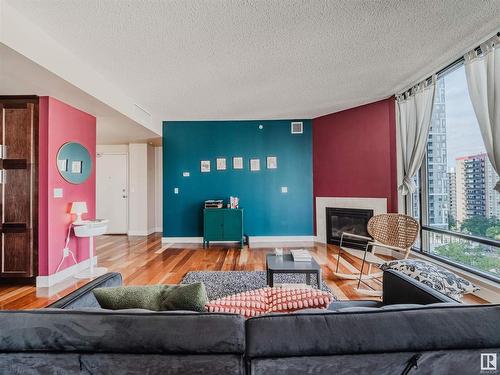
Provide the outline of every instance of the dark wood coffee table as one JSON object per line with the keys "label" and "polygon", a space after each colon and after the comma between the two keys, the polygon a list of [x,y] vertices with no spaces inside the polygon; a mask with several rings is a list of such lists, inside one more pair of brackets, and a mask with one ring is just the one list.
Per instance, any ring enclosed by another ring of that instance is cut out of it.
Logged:
{"label": "dark wood coffee table", "polygon": [[306,284],[311,286],[311,274],[315,274],[317,281],[318,287],[320,290],[322,286],[321,269],[320,265],[314,260],[314,258],[307,262],[294,262],[291,254],[285,254],[281,256],[273,254],[268,254],[266,257],[266,273],[267,283],[270,287],[274,287],[274,274],[285,273],[301,273],[306,275]]}

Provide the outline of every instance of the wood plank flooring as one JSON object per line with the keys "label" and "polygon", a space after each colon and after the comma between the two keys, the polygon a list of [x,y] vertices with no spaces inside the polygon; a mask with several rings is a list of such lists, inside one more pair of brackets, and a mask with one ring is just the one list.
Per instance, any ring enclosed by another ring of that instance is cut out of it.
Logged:
{"label": "wood plank flooring", "polygon": [[[355,289],[357,281],[337,279],[333,274],[336,268],[338,250],[336,246],[313,243],[265,243],[250,248],[246,246],[241,250],[230,245],[213,245],[208,249],[203,249],[201,244],[162,244],[160,234],[154,234],[146,237],[102,236],[96,239],[96,251],[99,266],[107,267],[111,271],[120,272],[123,276],[125,285],[159,284],[157,283],[175,284],[180,282],[187,272],[194,271],[265,270],[265,255],[278,246],[286,250],[292,248],[305,248],[311,251],[315,259],[322,267],[324,281],[339,299],[369,299],[369,297],[359,295]],[[90,281],[72,279],[50,288],[36,288],[30,285],[0,284],[0,309],[28,309],[44,307]],[[342,253],[339,272],[348,272],[353,267],[360,268],[360,260]],[[379,291],[382,285],[379,281],[373,280],[364,285]],[[467,299],[468,304],[485,302],[475,297]]]}

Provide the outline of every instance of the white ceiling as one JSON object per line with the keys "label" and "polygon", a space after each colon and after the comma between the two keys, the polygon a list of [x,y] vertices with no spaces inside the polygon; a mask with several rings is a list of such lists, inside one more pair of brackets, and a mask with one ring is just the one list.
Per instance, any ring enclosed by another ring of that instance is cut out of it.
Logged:
{"label": "white ceiling", "polygon": [[500,0],[314,0],[306,1],[222,0],[212,1],[190,0],[85,0],[6,0],[14,7],[56,40],[157,117],[166,120],[312,118],[388,97],[450,62],[500,28]]}
{"label": "white ceiling", "polygon": [[0,95],[30,95],[51,96],[63,101],[79,109],[96,116],[97,120],[97,132],[96,136],[98,144],[119,144],[143,141],[157,141],[158,135],[91,96],[16,52],[0,43]]}

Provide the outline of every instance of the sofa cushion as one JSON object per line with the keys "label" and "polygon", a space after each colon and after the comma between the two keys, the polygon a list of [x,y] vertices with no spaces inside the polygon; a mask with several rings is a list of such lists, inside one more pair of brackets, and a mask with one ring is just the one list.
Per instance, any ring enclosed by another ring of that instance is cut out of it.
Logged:
{"label": "sofa cushion", "polygon": [[203,312],[208,299],[203,282],[183,285],[156,285],[134,286],[127,286],[108,288],[97,288],[93,290],[94,294],[100,305],[103,309],[117,310],[128,309],[143,309],[155,311],[184,310]]}
{"label": "sofa cushion", "polygon": [[333,301],[328,307],[327,309],[331,311],[337,311],[340,309],[351,307],[373,307],[377,308],[383,306],[383,304],[381,301],[367,300],[336,300],[338,301]]}
{"label": "sofa cushion", "polygon": [[426,261],[414,259],[403,259],[399,260],[388,261],[379,267],[383,270],[392,269],[403,273],[428,286],[445,294],[454,299],[460,300],[464,294],[471,293],[479,289],[467,280],[444,268]]}
{"label": "sofa cushion", "polygon": [[152,312],[134,313],[118,311],[87,311],[52,309],[36,310],[0,311],[0,352],[41,352],[119,353],[182,354],[243,353],[245,346],[244,319],[238,315],[230,314],[185,313],[171,312]]}
{"label": "sofa cushion", "polygon": [[500,305],[473,305],[451,304],[445,306],[391,310],[378,309],[373,311],[343,312],[326,312],[322,314],[308,314],[297,312],[293,314],[267,315],[251,318],[246,321],[247,353],[248,358],[265,357],[320,356],[329,355],[435,350],[485,348],[500,348]]}
{"label": "sofa cushion", "polygon": [[225,312],[236,313],[248,317],[257,316],[268,313],[291,312],[303,309],[318,308],[326,308],[334,298],[330,293],[316,289],[310,288],[296,288],[266,287],[259,289],[240,293],[212,301],[207,304],[208,311],[215,312]]}

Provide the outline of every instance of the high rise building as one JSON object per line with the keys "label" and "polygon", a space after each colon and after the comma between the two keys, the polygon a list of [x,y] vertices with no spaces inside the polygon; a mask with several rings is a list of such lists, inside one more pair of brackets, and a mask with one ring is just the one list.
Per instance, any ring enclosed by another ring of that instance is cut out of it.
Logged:
{"label": "high rise building", "polygon": [[493,217],[500,218],[500,194],[494,190],[495,185],[498,180],[498,176],[488,159],[487,154],[481,154],[456,158],[456,191],[457,221],[461,222],[467,218],[474,216]]}
{"label": "high rise building", "polygon": [[430,225],[440,228],[448,229],[448,216],[449,212],[447,162],[446,127],[445,79],[439,79],[436,84],[436,88],[431,125],[427,146],[427,165],[428,171],[427,175],[428,189],[428,220]]}
{"label": "high rise building", "polygon": [[499,178],[498,174],[495,171],[488,158],[486,158],[485,168],[485,172],[486,202],[486,216],[491,217],[500,218],[500,193],[494,189]]}
{"label": "high rise building", "polygon": [[457,218],[456,184],[456,174],[454,170],[452,170],[447,173],[448,179],[448,207],[449,223],[451,218],[455,223]]}

